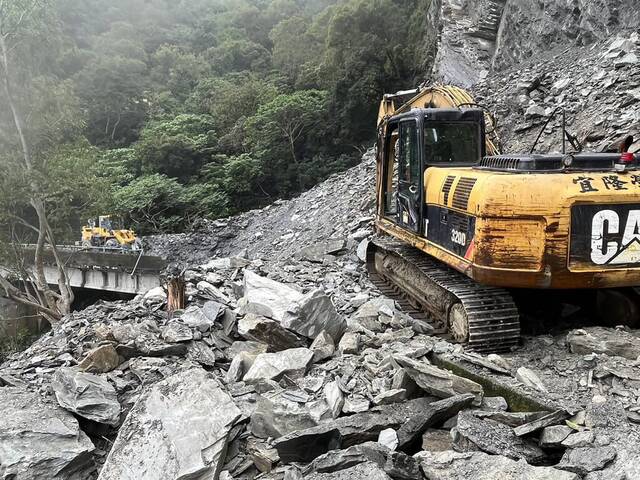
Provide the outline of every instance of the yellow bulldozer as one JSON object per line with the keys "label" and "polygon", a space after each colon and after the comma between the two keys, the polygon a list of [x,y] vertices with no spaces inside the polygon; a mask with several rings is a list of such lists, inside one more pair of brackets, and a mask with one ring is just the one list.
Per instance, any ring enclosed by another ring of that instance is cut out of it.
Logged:
{"label": "yellow bulldozer", "polygon": [[88,225],[82,227],[82,232],[81,245],[86,248],[99,247],[110,249],[137,251],[141,250],[142,246],[141,242],[133,230],[120,228],[119,221],[108,214],[107,216],[99,216],[97,222],[93,219],[89,220]]}
{"label": "yellow bulldozer", "polygon": [[[454,86],[433,86],[383,96],[378,121],[376,193],[377,197],[376,228],[380,234],[370,242],[367,252],[367,266],[373,281],[401,294],[415,310],[428,313],[426,317],[439,332],[475,351],[504,351],[519,345],[521,312],[513,297],[524,289],[577,291],[590,290],[607,315],[619,314],[628,323],[638,322],[638,304],[634,287],[640,285],[640,168],[635,154],[626,151],[629,141],[615,153],[500,154],[493,117],[477,105],[469,93]],[[579,145],[563,126],[563,150],[567,139],[579,151]]]}

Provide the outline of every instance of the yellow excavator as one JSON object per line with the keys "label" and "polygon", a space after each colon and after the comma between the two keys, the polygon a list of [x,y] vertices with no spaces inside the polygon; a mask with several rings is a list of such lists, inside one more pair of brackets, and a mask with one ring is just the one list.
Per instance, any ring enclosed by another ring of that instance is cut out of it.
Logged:
{"label": "yellow excavator", "polygon": [[[520,334],[520,312],[513,297],[526,289],[575,291],[593,289],[599,307],[631,324],[638,321],[638,304],[634,287],[640,285],[640,169],[635,154],[626,151],[630,142],[626,142],[617,153],[581,153],[579,144],[562,123],[563,154],[500,154],[494,118],[478,105],[467,91],[451,86],[430,86],[383,96],[377,126],[377,208],[375,224],[379,235],[368,245],[367,264],[373,281],[390,291],[399,292],[416,311],[421,311],[439,332],[477,352],[505,351],[518,345]],[[576,151],[566,152],[567,139]]]}
{"label": "yellow excavator", "polygon": [[137,251],[141,250],[142,246],[141,242],[133,230],[120,228],[116,226],[117,221],[109,215],[105,216],[99,216],[97,223],[94,218],[89,220],[88,225],[82,227],[81,245],[86,248],[99,247],[113,249]]}

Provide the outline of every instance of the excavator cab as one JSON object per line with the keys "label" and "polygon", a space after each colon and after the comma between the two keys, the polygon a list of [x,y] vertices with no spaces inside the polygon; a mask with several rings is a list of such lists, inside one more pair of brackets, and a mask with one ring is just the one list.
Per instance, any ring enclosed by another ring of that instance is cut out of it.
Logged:
{"label": "excavator cab", "polygon": [[447,109],[419,108],[390,118],[382,124],[384,144],[379,150],[383,167],[382,179],[384,183],[381,190],[383,197],[379,203],[383,208],[382,215],[398,225],[417,233],[426,235],[427,224],[419,219],[428,219],[424,199],[426,194],[424,178],[427,169],[434,167],[469,167],[478,163],[485,153],[485,137],[484,114],[481,109]]}

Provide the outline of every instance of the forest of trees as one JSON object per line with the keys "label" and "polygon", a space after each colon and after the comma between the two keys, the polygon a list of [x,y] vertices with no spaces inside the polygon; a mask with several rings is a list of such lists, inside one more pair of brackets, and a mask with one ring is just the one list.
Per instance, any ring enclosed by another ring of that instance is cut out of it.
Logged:
{"label": "forest of trees", "polygon": [[[0,220],[5,233],[28,235],[37,220],[33,198],[41,200],[58,242],[78,240],[80,223],[97,214],[117,214],[141,234],[185,230],[197,217],[217,218],[261,206],[309,188],[326,177],[355,163],[374,138],[377,107],[382,93],[412,86],[422,78],[427,0],[0,0],[0,37],[5,46],[0,78],[8,88],[0,89]],[[9,95],[24,119],[20,135],[8,101]]]}

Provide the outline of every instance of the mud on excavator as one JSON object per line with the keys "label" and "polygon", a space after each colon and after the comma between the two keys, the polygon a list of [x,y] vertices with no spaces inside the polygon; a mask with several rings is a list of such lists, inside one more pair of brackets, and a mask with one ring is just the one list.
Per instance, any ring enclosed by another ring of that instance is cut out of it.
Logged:
{"label": "mud on excavator", "polygon": [[111,249],[115,249],[137,251],[141,250],[142,246],[140,241],[133,230],[120,228],[116,227],[117,220],[111,216],[108,215],[104,216],[99,216],[97,222],[93,219],[89,220],[88,225],[82,227],[81,245],[86,248],[97,247],[103,247]]}
{"label": "mud on excavator", "polygon": [[[454,86],[435,86],[383,96],[378,121],[376,192],[377,196],[376,228],[379,235],[368,244],[367,263],[371,278],[385,290],[400,294],[415,311],[427,312],[426,318],[441,333],[473,350],[485,352],[508,350],[518,345],[520,334],[520,313],[513,296],[519,291],[592,289],[609,293],[599,305],[617,310],[631,322],[638,320],[638,309],[631,287],[640,285],[640,170],[636,156],[623,146],[618,153],[500,154],[494,118],[478,105],[468,92]],[[576,143],[563,124],[563,139]]]}

